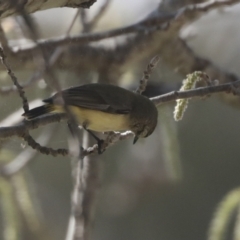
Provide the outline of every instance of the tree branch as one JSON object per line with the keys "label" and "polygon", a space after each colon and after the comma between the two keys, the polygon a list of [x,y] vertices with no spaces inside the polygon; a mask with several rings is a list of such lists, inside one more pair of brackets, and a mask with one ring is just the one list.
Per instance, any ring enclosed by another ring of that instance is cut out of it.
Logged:
{"label": "tree branch", "polygon": [[0,56],[2,63],[6,69],[13,83],[18,91],[23,103],[23,108],[26,113],[29,109],[27,98],[26,99],[25,93],[22,86],[19,84],[17,79],[6,60],[6,57],[4,53],[2,48],[0,46]]}
{"label": "tree branch", "polygon": [[175,91],[155,97],[151,98],[151,99],[156,105],[160,105],[160,104],[173,101],[179,99],[183,99],[195,97],[203,97],[208,96],[211,94],[224,92],[228,93],[232,93],[238,95],[239,95],[237,88],[240,87],[240,80],[233,82],[219,85],[215,86],[201,87],[195,89],[183,91]]}
{"label": "tree branch", "polygon": [[[209,94],[219,93],[221,92],[232,93],[236,94],[236,88],[240,87],[240,80],[215,86],[202,87],[191,90],[185,91],[175,91],[155,97],[150,99],[157,105],[164,103],[173,101],[179,99],[209,96]],[[39,117],[30,121],[23,120],[19,125],[8,127],[0,127],[0,139],[4,139],[15,136],[22,137],[26,131],[38,128],[38,127],[46,125],[52,123],[61,121],[67,118],[65,114],[53,114]]]}
{"label": "tree branch", "polygon": [[150,63],[148,64],[146,69],[143,74],[142,79],[141,78],[140,83],[137,89],[136,90],[137,93],[142,94],[142,92],[144,92],[146,88],[148,81],[153,70],[156,66],[160,58],[158,57],[160,56],[155,56],[155,57],[151,59]]}
{"label": "tree branch", "polygon": [[[23,169],[29,162],[33,160],[35,156],[38,151],[34,151],[34,149],[33,148],[29,146],[16,157],[15,159],[8,163],[0,167],[0,172],[1,176],[8,177],[10,177],[14,175]],[[53,131],[53,129],[46,128],[48,129],[44,130],[38,138],[37,141],[41,142],[41,144],[45,144],[48,143],[52,135]]]}
{"label": "tree branch", "polygon": [[[170,46],[178,34],[178,30],[188,21],[198,16],[197,13],[206,11],[221,6],[226,6],[235,4],[239,2],[239,0],[230,0],[228,1],[209,1],[205,3],[193,5],[189,5],[180,9],[174,13],[168,14],[169,13],[164,14],[161,12],[156,10],[154,11],[141,21],[129,26],[103,32],[89,33],[82,34],[77,36],[69,37],[64,36],[50,40],[39,40],[38,44],[50,54],[53,52],[56,47],[68,45],[68,50],[54,67],[69,68],[73,69],[75,68],[79,70],[79,66],[87,66],[93,70],[101,69],[103,65],[107,65],[109,57],[111,63],[119,63],[119,59],[123,59],[121,65],[126,64],[128,66],[134,55],[134,59],[138,58],[146,52],[151,55],[155,52],[161,50],[162,46],[166,47],[166,41],[169,47]],[[113,50],[108,50],[101,48],[94,48],[87,46],[81,47],[81,45],[113,37],[125,35],[136,32],[137,36],[131,40]],[[16,47],[11,57],[16,68],[22,67],[24,62],[27,69],[33,69],[32,58],[36,53],[38,46],[30,46],[22,48]],[[151,44],[151,48],[145,49],[142,51],[136,51],[143,43],[145,47],[147,43]],[[159,31],[155,30],[165,30],[161,38]],[[84,55],[84,61],[79,58],[79,54]],[[141,39],[139,42],[139,34],[141,34]],[[154,40],[156,34],[157,44]],[[103,58],[102,50],[105,51]],[[100,58],[99,62],[94,60]],[[169,40],[170,36],[172,40]],[[164,54],[164,50],[161,55]],[[119,56],[117,58],[113,56]],[[177,57],[175,61],[179,58]]]}
{"label": "tree branch", "polygon": [[[10,137],[16,136],[24,138],[33,148],[45,154],[50,154],[54,156],[59,155],[64,155],[68,154],[68,150],[65,149],[55,150],[43,147],[39,145],[32,141],[31,136],[30,139],[27,133],[30,129],[34,129],[47,124],[55,122],[59,122],[67,118],[65,114],[54,114],[50,115],[39,117],[30,121],[24,121],[19,124],[15,126],[7,127],[0,127],[0,141]],[[202,87],[191,90],[183,91],[175,91],[152,98],[151,99],[156,105],[160,105],[160,104],[173,101],[179,99],[183,99],[195,97],[201,97],[208,96],[211,94],[223,92],[237,94],[239,95],[237,87],[240,87],[240,80],[215,86]],[[104,142],[103,149],[105,149],[113,145],[121,140],[132,138],[133,134],[132,132],[126,132],[124,133],[119,133],[109,134]],[[85,156],[92,154],[96,154],[98,152],[97,145],[93,146],[83,150],[82,154]]]}

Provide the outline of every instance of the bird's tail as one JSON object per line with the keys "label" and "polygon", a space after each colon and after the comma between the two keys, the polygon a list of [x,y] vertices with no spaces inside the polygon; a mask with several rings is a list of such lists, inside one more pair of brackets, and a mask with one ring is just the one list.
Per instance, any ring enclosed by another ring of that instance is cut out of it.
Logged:
{"label": "bird's tail", "polygon": [[53,105],[49,104],[45,104],[47,105],[43,105],[39,107],[34,108],[23,114],[21,115],[23,116],[27,119],[30,120],[45,114],[50,113],[54,110]]}

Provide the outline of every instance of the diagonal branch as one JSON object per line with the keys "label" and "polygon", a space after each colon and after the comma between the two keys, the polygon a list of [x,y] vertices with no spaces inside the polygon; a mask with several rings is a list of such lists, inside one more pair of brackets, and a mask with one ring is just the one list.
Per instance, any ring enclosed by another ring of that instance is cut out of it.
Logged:
{"label": "diagonal branch", "polygon": [[[165,94],[151,98],[152,101],[157,105],[164,103],[173,101],[179,99],[209,96],[209,94],[219,93],[221,92],[232,93],[236,94],[236,88],[240,87],[240,80],[236,81],[215,86],[201,87],[191,90],[183,91],[175,91]],[[22,136],[26,130],[30,130],[55,122],[59,122],[67,118],[65,114],[53,114],[39,117],[30,121],[24,121],[17,125],[12,127],[0,127],[0,139],[3,139],[14,136]]]}
{"label": "diagonal branch", "polygon": [[158,62],[160,59],[158,55],[153,58],[152,58],[150,62],[147,66],[146,71],[145,69],[142,77],[140,81],[140,83],[137,89],[136,88],[136,93],[142,94],[142,92],[144,92],[146,88],[148,81],[153,70],[156,66]]}
{"label": "diagonal branch", "polygon": [[[31,138],[28,134],[28,130],[34,129],[52,122],[58,122],[62,120],[66,119],[66,114],[54,114],[37,118],[33,120],[29,121],[24,121],[19,124],[15,126],[9,127],[0,127],[0,140],[6,139],[7,137],[11,137],[16,136],[24,138],[28,142],[30,146],[45,154],[52,154],[53,156],[60,155],[64,155],[68,154],[68,150],[64,149],[55,150],[47,148],[41,146],[31,139]],[[191,90],[183,91],[175,91],[152,98],[150,99],[157,105],[158,105],[180,99],[196,97],[201,97],[208,96],[211,94],[224,92],[231,93],[239,95],[237,87],[240,87],[240,80],[228,83],[215,86],[202,87]],[[126,132],[124,133],[119,133],[109,134],[106,139],[104,143],[103,148],[105,149],[113,145],[119,141],[133,137],[133,132]],[[97,145],[93,146],[83,150],[82,154],[85,156],[98,153]]]}
{"label": "diagonal branch", "polygon": [[[15,159],[8,163],[0,167],[0,172],[1,176],[8,177],[10,177],[16,174],[24,168],[28,163],[34,159],[34,156],[39,152],[34,151],[31,147],[28,147],[20,153]],[[48,143],[51,138],[52,134],[54,129],[45,128],[47,129],[45,130],[44,130],[38,138],[37,141],[42,142],[40,143],[44,144]]]}
{"label": "diagonal branch", "polygon": [[[165,94],[151,98],[152,101],[157,105],[158,105],[180,99],[196,97],[200,97],[209,96],[209,94],[222,93],[220,92],[232,93],[236,94],[236,88],[240,87],[240,80],[215,86],[202,87],[191,90],[185,91],[175,91]],[[26,131],[38,128],[45,125],[55,122],[59,122],[67,119],[66,114],[53,114],[39,117],[30,121],[23,121],[19,124],[15,126],[7,127],[0,127],[0,140],[15,136],[22,137]]]}

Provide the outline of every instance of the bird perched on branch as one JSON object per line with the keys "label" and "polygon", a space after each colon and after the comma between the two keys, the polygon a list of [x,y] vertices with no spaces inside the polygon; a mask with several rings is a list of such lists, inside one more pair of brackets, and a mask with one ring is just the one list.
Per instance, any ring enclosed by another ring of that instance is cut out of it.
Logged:
{"label": "bird perched on branch", "polygon": [[102,141],[91,132],[92,131],[100,132],[117,131],[123,131],[130,130],[135,134],[134,143],[140,138],[145,138],[152,134],[156,126],[158,116],[157,109],[153,102],[146,97],[139,94],[114,85],[98,83],[94,83],[70,88],[64,90],[43,101],[45,104],[39,107],[37,107],[23,114],[24,117],[29,120],[45,114],[54,113],[65,113],[67,108],[80,125],[90,133],[98,142],[99,150]]}

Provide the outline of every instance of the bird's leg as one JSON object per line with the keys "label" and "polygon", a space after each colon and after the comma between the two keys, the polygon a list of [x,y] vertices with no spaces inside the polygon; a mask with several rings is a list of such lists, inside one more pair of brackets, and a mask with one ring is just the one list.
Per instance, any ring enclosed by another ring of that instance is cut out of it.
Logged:
{"label": "bird's leg", "polygon": [[86,128],[87,127],[83,125],[83,128],[97,141],[98,149],[98,153],[101,154],[106,150],[102,149],[102,146],[104,142],[105,141],[101,139],[96,136],[93,132]]}

